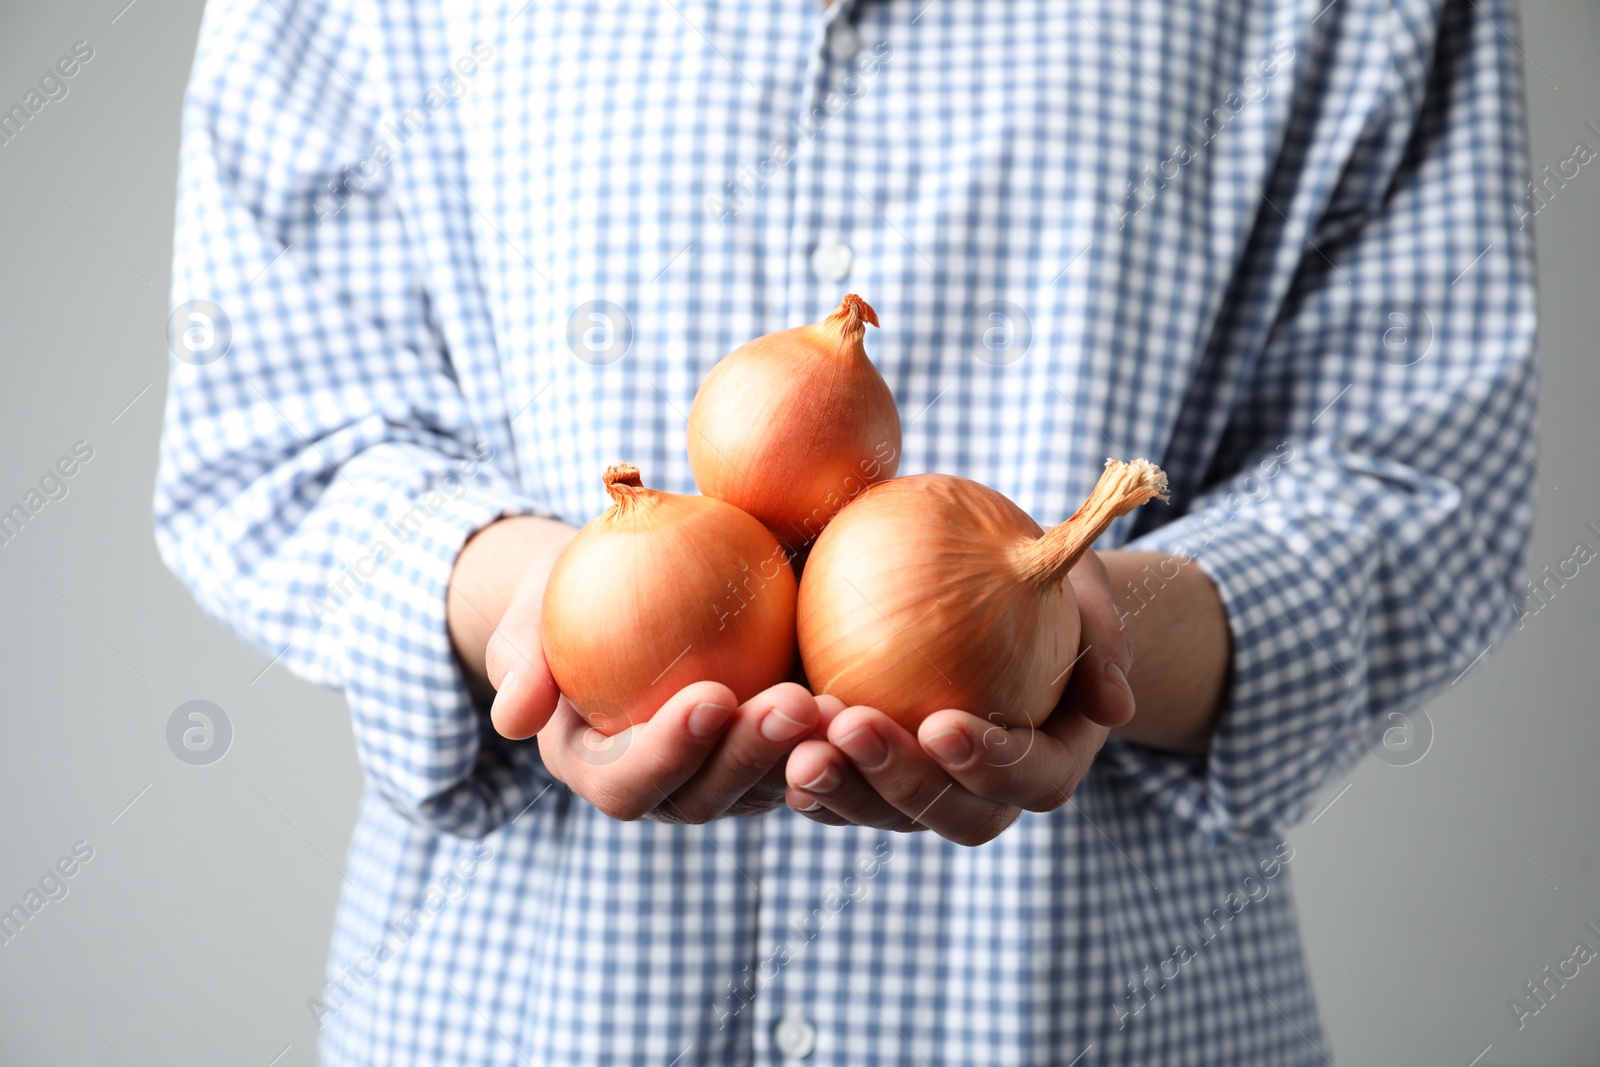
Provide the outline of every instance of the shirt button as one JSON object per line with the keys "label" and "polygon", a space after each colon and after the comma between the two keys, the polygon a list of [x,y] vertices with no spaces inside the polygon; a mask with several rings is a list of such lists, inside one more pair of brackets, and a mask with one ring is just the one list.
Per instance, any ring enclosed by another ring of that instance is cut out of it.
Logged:
{"label": "shirt button", "polygon": [[792,1013],[785,1016],[776,1026],[774,1032],[774,1041],[777,1048],[786,1058],[801,1059],[808,1057],[815,1050],[817,1033],[813,1024],[801,1015]]}
{"label": "shirt button", "polygon": [[811,265],[814,272],[822,279],[836,282],[844,279],[849,272],[853,263],[853,251],[848,245],[837,241],[826,240],[818,243],[812,254]]}
{"label": "shirt button", "polygon": [[860,36],[853,24],[845,19],[838,19],[831,24],[827,34],[827,41],[830,54],[836,61],[844,62],[854,57],[860,49]]}

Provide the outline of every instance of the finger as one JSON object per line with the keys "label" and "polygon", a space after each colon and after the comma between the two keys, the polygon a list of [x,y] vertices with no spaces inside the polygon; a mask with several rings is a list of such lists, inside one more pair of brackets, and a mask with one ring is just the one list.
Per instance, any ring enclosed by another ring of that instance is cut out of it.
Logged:
{"label": "finger", "polygon": [[808,739],[796,747],[786,763],[787,799],[793,809],[814,819],[834,825],[857,825],[907,833],[922,828],[876,793],[863,779],[843,753],[826,741]]}
{"label": "finger", "polygon": [[1057,712],[1071,710],[1087,720],[1106,727],[1122,726],[1132,720],[1135,713],[1136,703],[1122,663],[1098,643],[1085,648],[1064,690]]}
{"label": "finger", "polygon": [[853,825],[850,821],[828,809],[818,798],[802,790],[787,786],[784,798],[786,804],[792,809],[819,823],[835,826],[846,826]]}
{"label": "finger", "polygon": [[[678,821],[702,823],[721,816],[759,784],[801,738],[813,731],[819,718],[816,700],[800,685],[786,682],[767,690],[741,705],[715,749],[710,753],[696,773],[670,796],[670,816]],[[779,782],[770,801],[781,795],[782,786]]]}
{"label": "finger", "polygon": [[565,698],[538,737],[541,757],[558,778],[604,813],[625,821],[641,818],[697,772],[734,717],[736,704],[732,691],[718,682],[697,682],[676,693],[651,719],[607,738],[586,722]]}
{"label": "finger", "polygon": [[919,727],[918,742],[946,773],[970,793],[993,802],[1033,811],[1051,811],[1067,801],[1086,773],[1109,731],[1068,708],[1061,708],[1039,728],[1004,728],[959,710],[940,711],[929,717]]}
{"label": "finger", "polygon": [[[989,841],[1014,820],[1018,813],[1013,807],[974,795],[952,779],[909,732],[878,710],[856,706],[839,714],[828,727],[828,740],[849,758],[868,787],[902,814],[957,843],[972,845]],[[845,814],[832,800],[824,800],[832,810]]]}
{"label": "finger", "polygon": [[1067,684],[1060,706],[1073,708],[1094,722],[1107,727],[1120,726],[1131,720],[1135,712],[1134,694],[1127,679],[1133,660],[1132,640],[1113,601],[1108,571],[1097,554],[1089,551],[1069,573],[1081,620],[1080,657]]}
{"label": "finger", "polygon": [[556,707],[560,694],[543,654],[539,636],[540,607],[538,598],[514,598],[488,642],[485,651],[485,672],[496,693],[491,709],[491,721],[497,731],[509,739],[523,740],[543,729]]}
{"label": "finger", "polygon": [[781,759],[759,781],[735,800],[724,813],[724,817],[746,817],[765,813],[784,803],[787,788],[783,763]]}
{"label": "finger", "polygon": [[501,688],[503,678],[512,671],[523,669],[543,659],[540,633],[542,614],[542,581],[542,575],[536,585],[534,580],[541,568],[535,563],[525,572],[485,647],[485,673],[490,683],[497,689]]}
{"label": "finger", "polygon": [[536,650],[534,656],[518,667],[507,670],[501,675],[490,711],[491,723],[502,736],[514,740],[522,740],[532,736],[544,728],[560,700],[560,692],[541,652]]}
{"label": "finger", "polygon": [[825,738],[827,727],[836,716],[845,709],[846,705],[844,701],[837,697],[829,694],[818,694],[816,699],[820,716],[816,736],[820,739]]}

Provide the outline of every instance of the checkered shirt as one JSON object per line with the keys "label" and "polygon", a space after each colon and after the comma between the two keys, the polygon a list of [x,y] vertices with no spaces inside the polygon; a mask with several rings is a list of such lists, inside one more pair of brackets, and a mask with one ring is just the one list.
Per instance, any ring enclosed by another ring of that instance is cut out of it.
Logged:
{"label": "checkered shirt", "polygon": [[[326,986],[310,1000],[328,1065],[778,1065],[889,1065],[1322,1064],[1326,1056],[1291,903],[1289,826],[1372,745],[1376,730],[1458,675],[1514,624],[1535,474],[1535,318],[1517,32],[1508,0],[608,0],[215,0],[207,8],[184,114],[172,302],[210,301],[215,309],[174,347],[155,509],[161,552],[206,610],[303,677],[344,690],[368,787],[350,851]],[[539,513],[582,524],[604,508],[603,466],[627,458],[661,488],[691,492],[684,413],[715,360],[748,337],[823,317],[848,290],[870,299],[884,323],[866,342],[904,414],[904,472],[950,471],[998,488],[1046,525],[1071,513],[1110,456],[1154,458],[1170,472],[1174,500],[1118,522],[1100,544],[1166,551],[1217,581],[1233,631],[1232,680],[1209,756],[1198,760],[1112,740],[1071,802],[969,850],[934,837],[820,826],[786,810],[695,827],[613,821],[552,780],[532,743],[500,740],[467,694],[444,625],[445,585],[463,539],[498,516]]]}

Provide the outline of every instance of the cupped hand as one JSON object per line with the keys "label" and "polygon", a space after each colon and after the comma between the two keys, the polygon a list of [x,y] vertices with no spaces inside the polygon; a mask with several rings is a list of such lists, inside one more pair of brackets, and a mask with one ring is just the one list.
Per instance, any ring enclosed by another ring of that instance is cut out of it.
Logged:
{"label": "cupped hand", "polygon": [[818,703],[803,686],[781,683],[740,704],[729,688],[713,681],[693,683],[676,694],[648,721],[612,735],[596,730],[560,692],[542,653],[540,619],[544,586],[555,552],[543,552],[528,567],[513,592],[484,652],[485,675],[496,691],[490,717],[498,733],[517,741],[537,735],[541,758],[552,775],[609,816],[626,820],[645,818],[671,822],[703,823],[720,817],[756,814],[781,805],[784,797],[783,763],[796,743],[819,725]]}
{"label": "cupped hand", "polygon": [[1083,623],[1079,657],[1059,705],[1038,728],[1005,728],[958,709],[939,711],[922,722],[914,736],[877,708],[847,707],[831,696],[817,697],[826,740],[803,740],[790,755],[785,768],[788,806],[815,820],[833,825],[859,825],[898,831],[930,829],[957,844],[984,844],[1015,822],[1022,811],[1051,811],[1068,801],[1113,728],[1132,719],[1135,701],[1126,677],[1132,661],[1132,644],[1112,601],[1109,577],[1101,560],[1090,551],[1069,574]]}
{"label": "cupped hand", "polygon": [[699,824],[725,817],[758,814],[783,804],[785,792],[783,764],[798,740],[816,729],[820,715],[816,700],[800,685],[784,682],[739,705],[726,685],[701,681],[683,688],[647,721],[610,736],[594,729],[564,697],[537,736],[542,760],[554,776],[607,815],[626,821],[647,818],[662,822]]}

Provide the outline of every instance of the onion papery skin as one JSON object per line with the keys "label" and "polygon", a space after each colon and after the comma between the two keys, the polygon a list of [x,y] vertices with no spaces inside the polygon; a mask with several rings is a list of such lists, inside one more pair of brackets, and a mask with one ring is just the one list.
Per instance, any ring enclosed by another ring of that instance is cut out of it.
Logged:
{"label": "onion papery skin", "polygon": [[876,312],[860,298],[851,294],[832,315],[818,323],[771,333],[742,345],[719,362],[702,383],[689,415],[688,449],[691,471],[702,493],[725,501],[756,517],[787,547],[797,553],[809,545],[843,507],[872,484],[895,476],[901,456],[901,423],[891,390],[865,353],[862,341],[867,323],[877,324]]}
{"label": "onion papery skin", "polygon": [[802,662],[813,689],[856,705],[874,706],[913,732],[931,713],[948,708],[966,710],[998,726],[1035,727],[1056,708],[1078,656],[1082,625],[1067,574],[1114,521],[1152,499],[1167,500],[1167,476],[1150,460],[1109,460],[1087,500],[1069,519],[1046,531],[1003,495],[976,482],[944,474],[920,475],[877,484],[843,510],[815,543],[800,585],[797,626]]}
{"label": "onion papery skin", "polygon": [[636,468],[621,464],[606,473],[613,506],[578,532],[553,566],[544,595],[541,625],[543,653],[559,689],[593,727],[610,735],[649,719],[670,697],[691,683],[708,680],[727,684],[741,703],[791,676],[796,655],[795,620],[797,583],[786,552],[763,524],[731,505],[712,498],[659,492],[638,485]]}
{"label": "onion papery skin", "polygon": [[1023,577],[1020,549],[1042,536],[1041,526],[1003,495],[976,482],[949,475],[923,473],[871,486],[835,518],[813,546],[800,584],[797,626],[802,663],[812,688],[852,704],[877,708],[914,733],[925,717],[942,709],[962,709],[1002,727],[1038,726],[1057,705],[1078,652],[1081,623],[1070,585],[1063,580],[1042,586]]}

